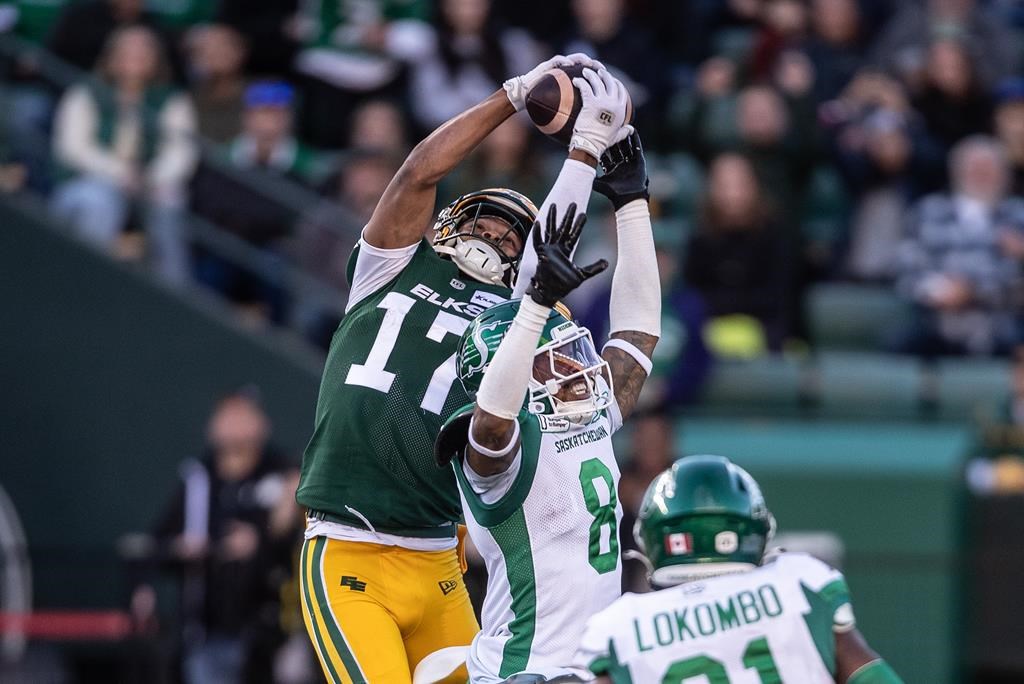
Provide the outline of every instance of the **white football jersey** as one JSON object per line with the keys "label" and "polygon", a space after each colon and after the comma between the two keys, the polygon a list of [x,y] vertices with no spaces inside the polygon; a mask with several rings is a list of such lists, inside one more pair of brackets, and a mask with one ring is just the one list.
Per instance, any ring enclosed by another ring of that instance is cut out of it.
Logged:
{"label": "white football jersey", "polygon": [[468,664],[472,684],[495,684],[520,671],[551,676],[571,672],[586,674],[570,667],[587,618],[610,605],[622,593],[618,530],[622,515],[617,493],[620,474],[613,452],[611,435],[617,427],[605,411],[588,425],[580,426],[522,412],[520,416],[521,446],[516,464],[506,477],[479,478],[462,463],[455,463],[469,535],[486,562],[488,584],[482,611],[482,629],[472,644]]}
{"label": "white football jersey", "polygon": [[596,673],[609,675],[613,682],[671,682],[675,684],[777,684],[788,681],[803,684],[833,684],[835,668],[835,632],[849,630],[855,625],[847,587],[842,574],[804,553],[783,553],[774,561],[750,571],[691,582],[647,594],[627,594],[589,620],[574,662]]}

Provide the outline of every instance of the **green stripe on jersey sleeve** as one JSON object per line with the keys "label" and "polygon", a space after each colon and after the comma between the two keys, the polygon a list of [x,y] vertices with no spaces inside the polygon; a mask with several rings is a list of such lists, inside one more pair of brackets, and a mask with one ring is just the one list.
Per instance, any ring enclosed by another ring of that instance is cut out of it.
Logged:
{"label": "green stripe on jersey sleeve", "polygon": [[504,646],[499,676],[505,678],[527,668],[536,626],[536,603],[537,597],[534,565],[529,533],[523,511],[519,509],[500,524],[489,529],[503,556],[512,600],[511,607],[514,617],[509,626],[512,635]]}
{"label": "green stripe on jersey sleeve", "polygon": [[843,606],[850,603],[849,591],[845,581],[841,577],[834,580],[818,591],[811,590],[806,584],[801,583],[801,587],[810,607],[804,618],[813,641],[826,668],[830,673],[835,674],[835,634],[834,630],[836,611]]}
{"label": "green stripe on jersey sleeve", "polygon": [[[627,666],[619,661],[613,640],[609,641],[609,655],[607,659],[608,664],[603,672],[612,680],[613,684],[634,684],[629,670]],[[592,669],[596,675],[598,671]]]}
{"label": "green stripe on jersey sleeve", "polygon": [[462,463],[456,459],[453,464],[459,485],[464,494],[474,520],[484,527],[493,528],[503,523],[515,512],[520,510],[531,488],[538,465],[541,435],[537,417],[522,410],[519,417],[521,440],[521,463],[519,472],[509,490],[502,498],[491,504],[485,503],[473,489],[465,476]]}

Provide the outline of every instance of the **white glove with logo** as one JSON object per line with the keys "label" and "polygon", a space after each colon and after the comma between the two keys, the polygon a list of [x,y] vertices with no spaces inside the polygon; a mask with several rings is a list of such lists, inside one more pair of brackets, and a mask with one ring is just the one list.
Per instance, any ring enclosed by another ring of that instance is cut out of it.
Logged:
{"label": "white glove with logo", "polygon": [[582,107],[576,121],[569,147],[570,151],[578,148],[599,160],[607,148],[624,139],[632,133],[633,128],[625,123],[628,94],[622,83],[602,67],[596,71],[589,69],[583,70],[583,77],[574,78],[573,83],[580,91],[582,99]]}
{"label": "white glove with logo", "polygon": [[509,100],[517,111],[524,109],[526,98],[529,92],[547,71],[556,67],[578,64],[594,69],[604,69],[602,64],[583,53],[574,53],[567,56],[558,55],[540,64],[526,74],[512,78],[504,82],[503,86]]}

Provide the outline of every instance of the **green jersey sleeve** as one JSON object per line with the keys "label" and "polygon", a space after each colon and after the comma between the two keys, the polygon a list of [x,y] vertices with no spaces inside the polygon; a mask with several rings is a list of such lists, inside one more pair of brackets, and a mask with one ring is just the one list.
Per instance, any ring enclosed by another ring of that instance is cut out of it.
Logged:
{"label": "green jersey sleeve", "polygon": [[808,605],[804,618],[807,628],[825,667],[831,672],[835,673],[835,633],[852,630],[856,626],[848,587],[845,579],[840,572],[808,554],[800,553],[786,553],[776,561],[785,575],[792,577],[798,582]]}
{"label": "green jersey sleeve", "polygon": [[805,594],[811,594],[814,598],[814,604],[828,615],[831,628],[835,631],[848,631],[855,626],[849,588],[842,573],[810,555],[793,553],[787,555],[787,562],[795,565],[794,576],[800,577],[800,582]]}
{"label": "green jersey sleeve", "polygon": [[632,681],[627,668],[620,660],[615,645],[616,628],[628,623],[632,598],[632,594],[626,594],[588,620],[573,659],[573,666],[582,670],[588,670],[597,676],[606,675],[616,684]]}
{"label": "green jersey sleeve", "polygon": [[611,669],[612,633],[607,624],[608,618],[606,614],[610,608],[593,616],[588,620],[575,655],[573,664],[581,669],[586,669],[597,675],[605,674]]}

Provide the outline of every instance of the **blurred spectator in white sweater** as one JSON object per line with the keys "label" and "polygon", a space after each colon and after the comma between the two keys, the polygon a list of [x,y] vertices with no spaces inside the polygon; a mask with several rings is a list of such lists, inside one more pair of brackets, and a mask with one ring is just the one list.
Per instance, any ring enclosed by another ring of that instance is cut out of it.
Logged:
{"label": "blurred spectator in white sweater", "polygon": [[148,27],[132,26],[113,32],[98,62],[95,82],[83,82],[67,90],[58,107],[54,128],[54,153],[68,179],[56,190],[52,206],[85,239],[112,248],[117,241],[133,208],[143,215],[149,253],[160,276],[179,285],[188,277],[188,250],[182,227],[182,211],[186,197],[186,185],[197,163],[195,112],[188,96],[175,89],[158,38]]}

